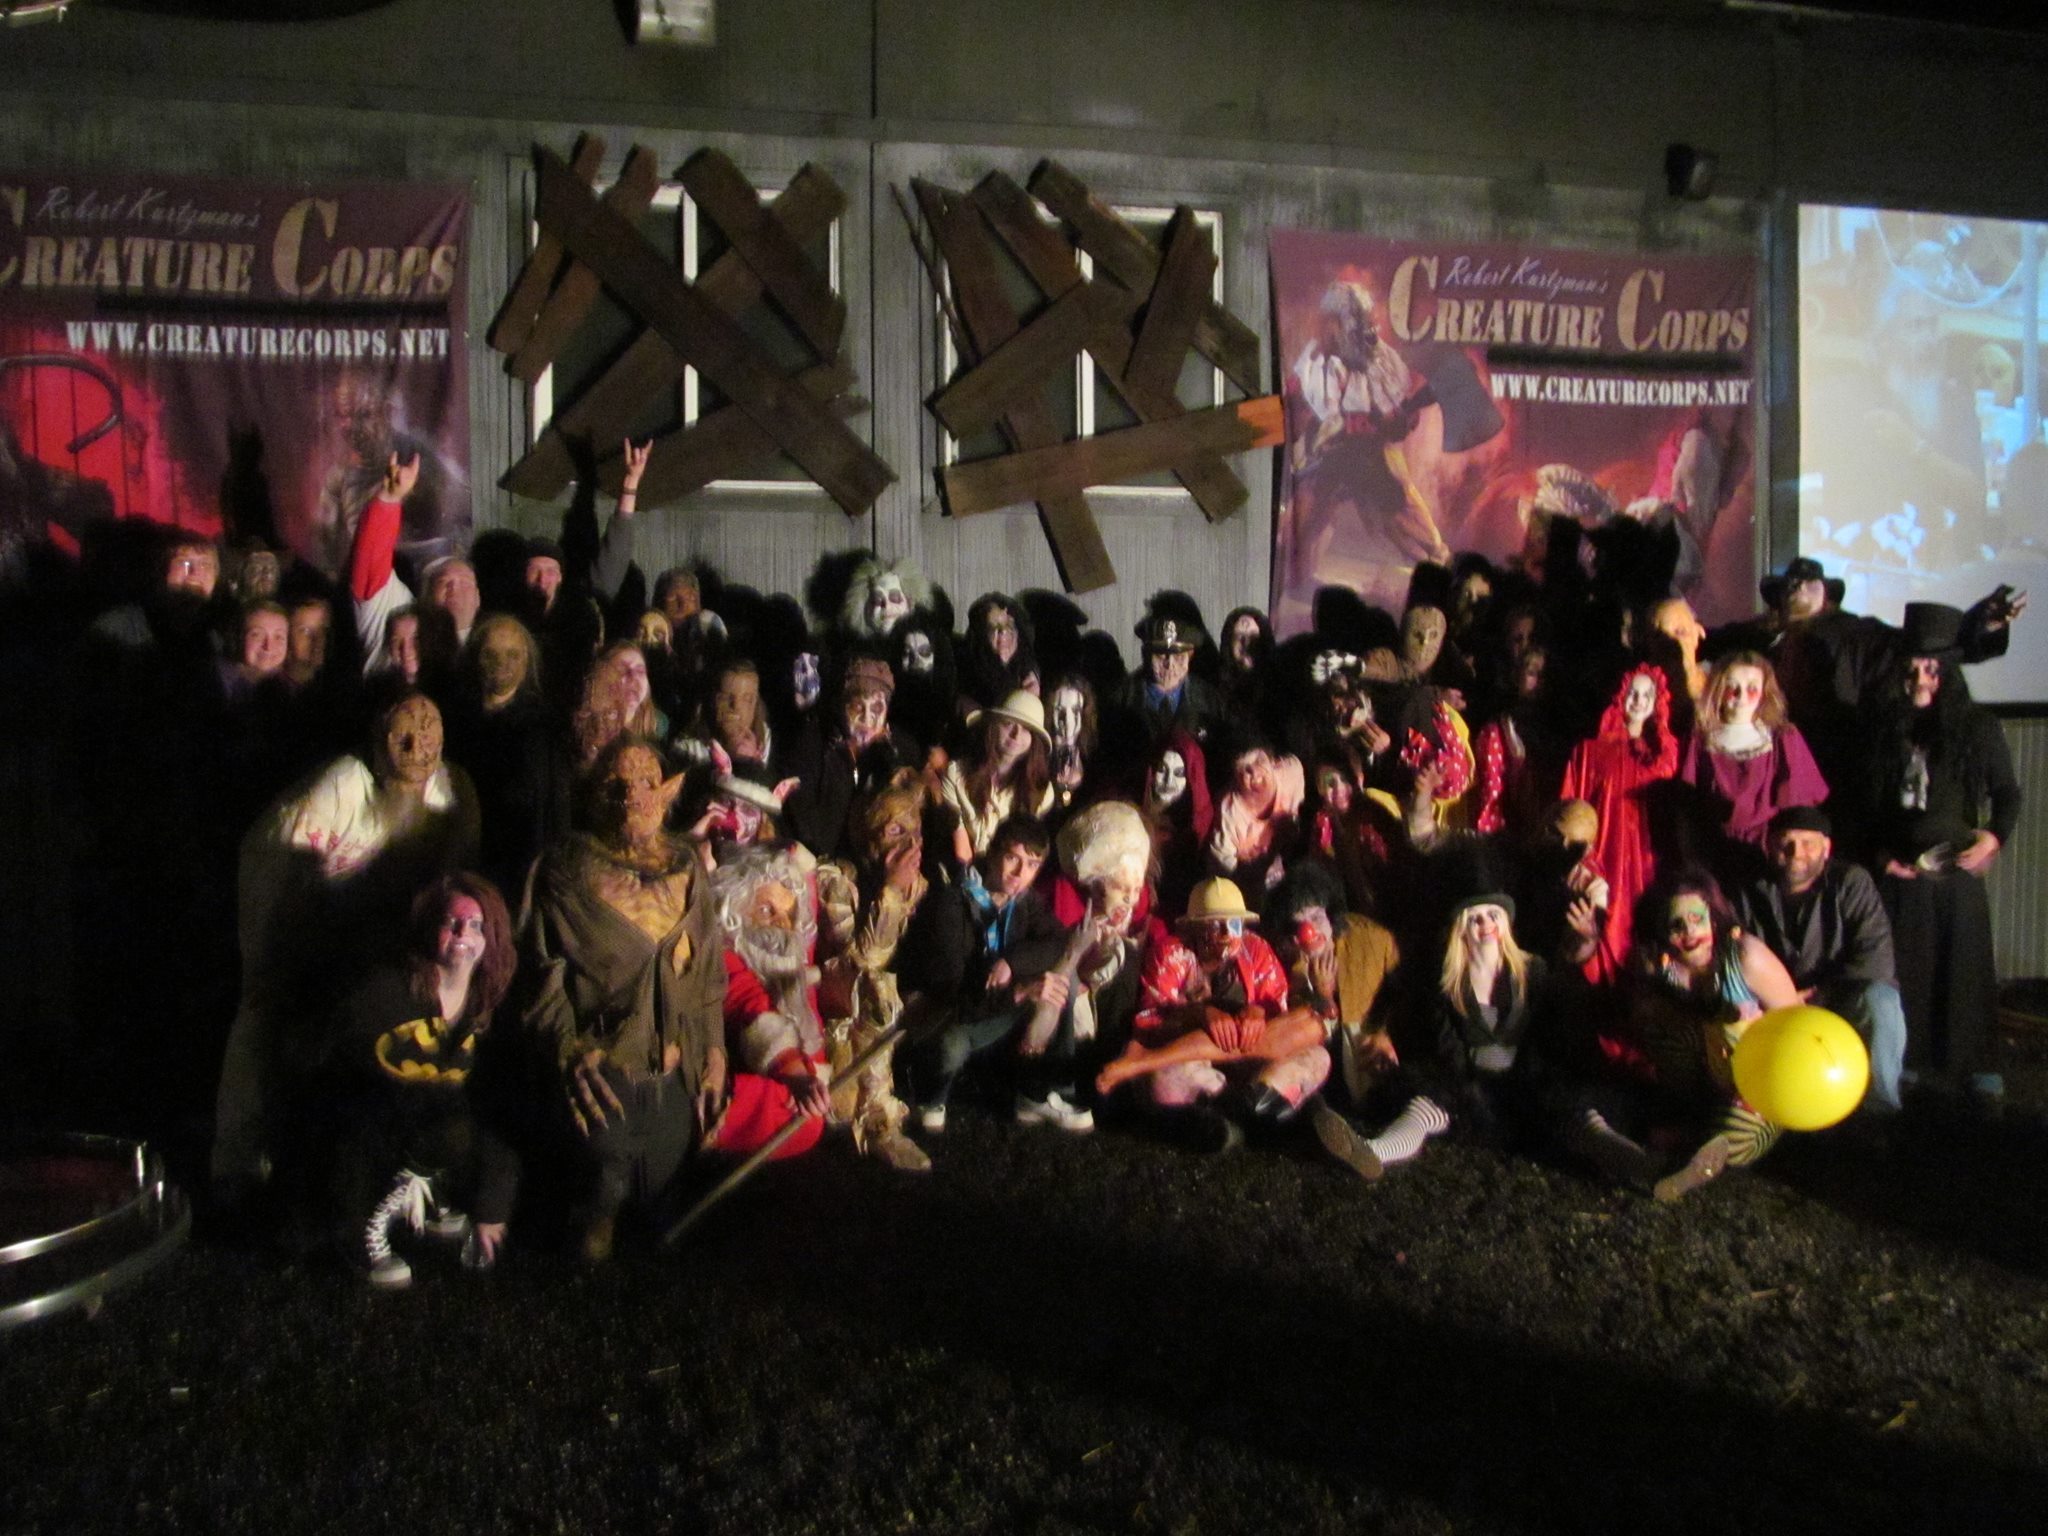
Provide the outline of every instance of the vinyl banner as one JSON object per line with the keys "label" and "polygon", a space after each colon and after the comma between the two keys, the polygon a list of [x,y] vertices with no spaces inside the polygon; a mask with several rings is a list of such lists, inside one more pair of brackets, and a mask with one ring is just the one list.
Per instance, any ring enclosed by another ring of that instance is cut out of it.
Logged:
{"label": "vinyl banner", "polygon": [[1337,583],[1398,614],[1415,564],[1473,550],[1499,563],[1521,556],[1538,512],[1568,515],[1590,530],[1622,517],[1643,520],[1675,534],[1676,583],[1708,624],[1754,612],[1754,427],[1759,400],[1754,255],[1681,256],[1386,240],[1341,233],[1277,231],[1271,237],[1272,281],[1289,424],[1273,570],[1272,617],[1281,634],[1307,629],[1317,588]]}
{"label": "vinyl banner", "polygon": [[416,558],[448,549],[469,527],[464,293],[469,191],[463,186],[360,182],[287,184],[112,175],[0,175],[0,539],[80,545],[106,519],[144,517],[238,539],[263,538],[335,572],[344,565],[355,523],[392,451],[422,463],[401,536]]}

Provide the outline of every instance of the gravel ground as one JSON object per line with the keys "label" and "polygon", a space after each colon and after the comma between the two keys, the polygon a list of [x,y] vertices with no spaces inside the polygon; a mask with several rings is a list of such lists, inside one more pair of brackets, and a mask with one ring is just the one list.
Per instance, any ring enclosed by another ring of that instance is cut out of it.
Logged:
{"label": "gravel ground", "polygon": [[1792,1139],[1763,1165],[1669,1209],[1545,1165],[1441,1143],[1370,1189],[1290,1144],[1206,1159],[1112,1131],[1076,1139],[958,1109],[930,1177],[896,1175],[836,1144],[758,1178],[669,1258],[629,1248],[599,1271],[525,1251],[481,1278],[430,1252],[410,1293],[377,1296],[340,1271],[199,1241],[103,1309],[0,1336],[0,1529],[8,1531],[1133,1532],[2038,1530],[2048,1505],[2048,1255],[2033,1174],[2048,1142],[2033,1118],[1969,1129],[1919,1121],[1882,1149],[1846,1133]]}

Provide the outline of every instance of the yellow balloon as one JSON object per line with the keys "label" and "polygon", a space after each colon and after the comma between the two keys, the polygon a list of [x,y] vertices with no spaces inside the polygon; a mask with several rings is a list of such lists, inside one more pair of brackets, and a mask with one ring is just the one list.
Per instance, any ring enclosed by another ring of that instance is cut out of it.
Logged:
{"label": "yellow balloon", "polygon": [[1819,1130],[1840,1122],[1861,1104],[1869,1079],[1868,1054],[1856,1030],[1838,1015],[1819,1007],[1800,1005],[1773,1010],[1753,1022],[1736,1044],[1732,1061],[1733,1077],[1744,1100],[1766,1119],[1793,1130]]}

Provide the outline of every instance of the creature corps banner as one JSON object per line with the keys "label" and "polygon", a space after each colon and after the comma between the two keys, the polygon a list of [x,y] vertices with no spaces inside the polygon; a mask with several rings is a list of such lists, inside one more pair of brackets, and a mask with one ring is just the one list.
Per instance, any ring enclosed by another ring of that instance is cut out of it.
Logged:
{"label": "creature corps banner", "polygon": [[0,558],[43,535],[74,546],[107,519],[145,517],[231,538],[261,537],[335,572],[344,564],[355,523],[392,451],[421,457],[420,485],[408,502],[403,538],[417,557],[444,550],[469,527],[464,293],[469,190],[462,186],[365,182],[290,185],[167,177],[0,174]]}
{"label": "creature corps banner", "polygon": [[1709,624],[1754,612],[1753,456],[1758,395],[1754,255],[1681,256],[1386,240],[1341,233],[1274,231],[1270,252],[1288,431],[1273,571],[1272,618],[1282,635],[1308,629],[1317,588],[1337,583],[1398,614],[1415,564],[1473,550],[1500,563],[1520,554],[1536,511],[1569,515],[1589,529],[1630,516],[1676,533],[1676,582]]}

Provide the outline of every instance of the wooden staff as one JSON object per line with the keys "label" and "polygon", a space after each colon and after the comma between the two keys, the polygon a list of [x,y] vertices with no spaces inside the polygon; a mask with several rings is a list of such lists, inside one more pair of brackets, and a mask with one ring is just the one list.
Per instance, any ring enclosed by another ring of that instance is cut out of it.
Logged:
{"label": "wooden staff", "polygon": [[[687,1232],[744,1182],[802,1128],[809,1116],[796,1115],[769,1137],[766,1142],[737,1166],[664,1231],[659,1244],[664,1250],[673,1249]],[[901,1021],[878,1036],[853,1058],[839,1076],[848,1079],[856,1078],[861,1070],[905,1034],[906,1026]]]}

